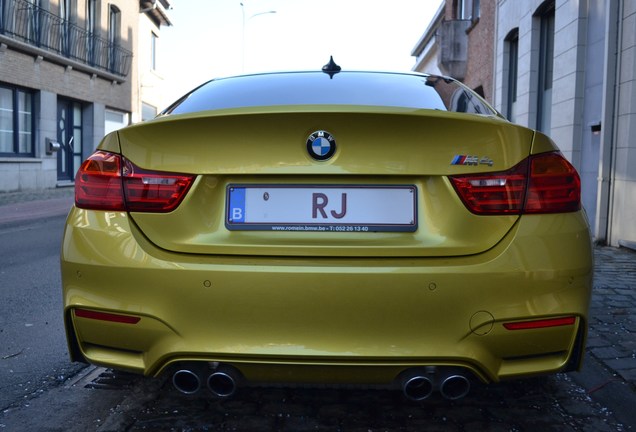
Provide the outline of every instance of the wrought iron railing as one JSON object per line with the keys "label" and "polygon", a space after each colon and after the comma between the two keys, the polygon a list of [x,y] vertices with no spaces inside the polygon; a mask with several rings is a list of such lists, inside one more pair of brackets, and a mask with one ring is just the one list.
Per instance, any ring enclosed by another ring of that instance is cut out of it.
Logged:
{"label": "wrought iron railing", "polygon": [[132,53],[118,45],[100,37],[25,0],[0,0],[0,34],[11,37],[16,40],[42,49],[107,72],[124,77],[129,74]]}

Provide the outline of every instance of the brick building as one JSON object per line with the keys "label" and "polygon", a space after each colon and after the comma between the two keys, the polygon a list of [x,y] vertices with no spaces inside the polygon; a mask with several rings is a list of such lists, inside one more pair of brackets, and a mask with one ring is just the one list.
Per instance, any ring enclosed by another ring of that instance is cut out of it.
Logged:
{"label": "brick building", "polygon": [[493,62],[496,0],[449,0],[443,2],[426,30],[413,49],[411,54],[417,58],[414,70],[419,72],[443,74],[456,78],[485,97],[488,101],[492,101],[493,81],[492,82]]}
{"label": "brick building", "polygon": [[149,20],[155,33],[161,24],[169,23],[165,11],[169,6],[168,0],[0,0],[0,191],[48,188],[73,184],[75,174],[82,160],[92,152],[106,132],[127,124],[136,116],[140,118],[141,103],[140,68],[136,61],[139,48],[138,37],[141,23]]}

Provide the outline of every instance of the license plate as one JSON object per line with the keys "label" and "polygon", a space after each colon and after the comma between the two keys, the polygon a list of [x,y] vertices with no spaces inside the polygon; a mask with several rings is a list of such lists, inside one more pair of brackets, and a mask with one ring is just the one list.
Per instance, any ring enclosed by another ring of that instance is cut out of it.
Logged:
{"label": "license plate", "polygon": [[415,186],[333,186],[329,185],[295,186],[269,185],[230,185],[227,189],[227,208],[226,227],[231,230],[304,231],[327,232],[362,232],[395,231],[414,232],[417,228],[417,190]]}

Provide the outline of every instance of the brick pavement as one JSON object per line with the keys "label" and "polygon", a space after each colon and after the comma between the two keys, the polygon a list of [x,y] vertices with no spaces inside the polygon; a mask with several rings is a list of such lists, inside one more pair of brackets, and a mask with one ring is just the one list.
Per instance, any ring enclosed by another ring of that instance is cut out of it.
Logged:
{"label": "brick pavement", "polygon": [[587,350],[588,354],[614,372],[616,377],[630,383],[633,389],[636,390],[636,252],[625,248],[598,247],[594,249],[595,267],[594,286],[590,314],[590,323]]}

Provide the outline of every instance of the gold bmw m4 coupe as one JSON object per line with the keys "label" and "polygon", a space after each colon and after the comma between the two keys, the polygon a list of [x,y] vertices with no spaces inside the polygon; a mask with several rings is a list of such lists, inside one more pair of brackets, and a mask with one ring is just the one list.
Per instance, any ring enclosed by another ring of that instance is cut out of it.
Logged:
{"label": "gold bmw m4 coupe", "polygon": [[246,385],[345,385],[396,388],[413,400],[422,400],[437,392],[450,400],[466,396],[473,381],[489,382],[579,369],[584,352],[592,276],[591,239],[580,201],[580,179],[575,169],[546,135],[508,122],[476,94],[452,78],[412,73],[349,72],[330,62],[322,71],[258,74],[212,80],[181,98],[155,119],[108,134],[77,172],[74,205],[66,222],[61,259],[65,325],[71,359],[153,376],[167,373],[177,389],[185,393],[207,392],[225,398]]}

